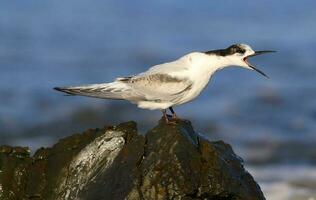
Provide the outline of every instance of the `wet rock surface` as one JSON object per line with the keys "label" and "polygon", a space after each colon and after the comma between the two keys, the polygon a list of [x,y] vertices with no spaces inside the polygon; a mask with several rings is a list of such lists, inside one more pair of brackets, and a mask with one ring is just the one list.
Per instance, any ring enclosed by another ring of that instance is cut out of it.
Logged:
{"label": "wet rock surface", "polygon": [[88,130],[81,134],[76,134],[61,140],[51,148],[41,148],[31,157],[28,148],[3,146],[0,147],[0,200],[22,199],[28,200],[53,199],[149,199],[232,199],[240,200],[265,199],[259,187],[248,172],[244,169],[241,158],[235,155],[230,146],[221,141],[211,142],[194,132],[189,121],[178,121],[174,124],[166,124],[162,119],[157,126],[151,130],[144,136],[139,134],[135,122],[123,123],[117,126]]}

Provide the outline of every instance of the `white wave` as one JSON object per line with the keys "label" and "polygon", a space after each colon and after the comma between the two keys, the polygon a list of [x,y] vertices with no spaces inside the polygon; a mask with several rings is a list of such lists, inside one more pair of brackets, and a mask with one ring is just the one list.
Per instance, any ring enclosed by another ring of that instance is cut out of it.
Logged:
{"label": "white wave", "polygon": [[276,165],[271,165],[269,166],[262,166],[258,167],[250,166],[246,167],[248,171],[252,174],[254,178],[259,184],[267,200],[316,200],[316,166],[298,165],[300,166]]}

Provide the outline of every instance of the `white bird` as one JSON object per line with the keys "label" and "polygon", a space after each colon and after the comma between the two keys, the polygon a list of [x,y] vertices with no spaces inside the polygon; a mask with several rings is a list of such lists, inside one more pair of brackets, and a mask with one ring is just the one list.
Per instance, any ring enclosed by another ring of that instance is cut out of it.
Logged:
{"label": "white bird", "polygon": [[243,44],[234,44],[225,49],[213,50],[205,52],[194,52],[187,54],[180,58],[174,61],[153,66],[146,71],[136,75],[126,77],[118,78],[114,81],[109,83],[94,84],[69,87],[57,87],[53,89],[72,95],[78,95],[106,99],[112,99],[127,100],[135,104],[140,108],[154,110],[158,109],[162,110],[165,120],[169,123],[168,115],[165,110],[169,108],[172,113],[172,119],[178,118],[172,107],[189,102],[196,98],[206,86],[215,72],[229,66],[237,66],[248,69],[257,71],[262,75],[267,77],[264,73],[256,68],[248,62],[248,58],[253,56],[276,51],[254,51],[249,45]]}

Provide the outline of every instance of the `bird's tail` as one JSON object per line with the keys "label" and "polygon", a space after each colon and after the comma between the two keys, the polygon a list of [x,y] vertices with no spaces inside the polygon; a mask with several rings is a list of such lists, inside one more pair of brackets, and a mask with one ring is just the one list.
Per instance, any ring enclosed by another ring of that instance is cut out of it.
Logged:
{"label": "bird's tail", "polygon": [[124,96],[128,93],[129,93],[130,89],[126,84],[119,82],[111,82],[113,83],[96,84],[84,85],[80,86],[68,87],[55,87],[54,89],[68,94],[71,95],[76,95],[92,97],[96,98],[111,99],[125,99]]}

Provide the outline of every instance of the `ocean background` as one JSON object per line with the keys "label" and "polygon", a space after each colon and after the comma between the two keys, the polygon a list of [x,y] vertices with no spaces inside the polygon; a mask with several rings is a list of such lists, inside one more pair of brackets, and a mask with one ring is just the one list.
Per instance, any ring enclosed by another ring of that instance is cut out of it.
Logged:
{"label": "ocean background", "polygon": [[244,159],[246,168],[259,183],[267,199],[276,200],[316,200],[316,18],[316,0],[262,1],[241,0],[237,1],[187,1],[173,0],[150,1],[140,0],[131,1],[97,0],[93,1],[73,0],[64,1],[34,0],[25,1],[3,0],[0,4],[0,144],[30,146],[33,152],[41,146],[48,147],[63,137],[90,128],[101,127],[131,120],[137,121],[139,130],[143,133],[156,125],[161,116],[160,111],[141,110],[126,102],[77,97],[67,97],[53,90],[53,87],[105,82],[109,82],[117,77],[139,73],[153,65],[174,60],[189,52],[224,48],[234,43],[247,43],[257,50],[276,50],[278,53],[252,58],[251,63],[255,64],[271,78],[267,79],[254,72],[235,67],[223,70],[216,74],[209,85],[195,101],[175,108],[179,117],[192,120],[195,130],[212,140],[222,140],[231,144],[236,153]]}

